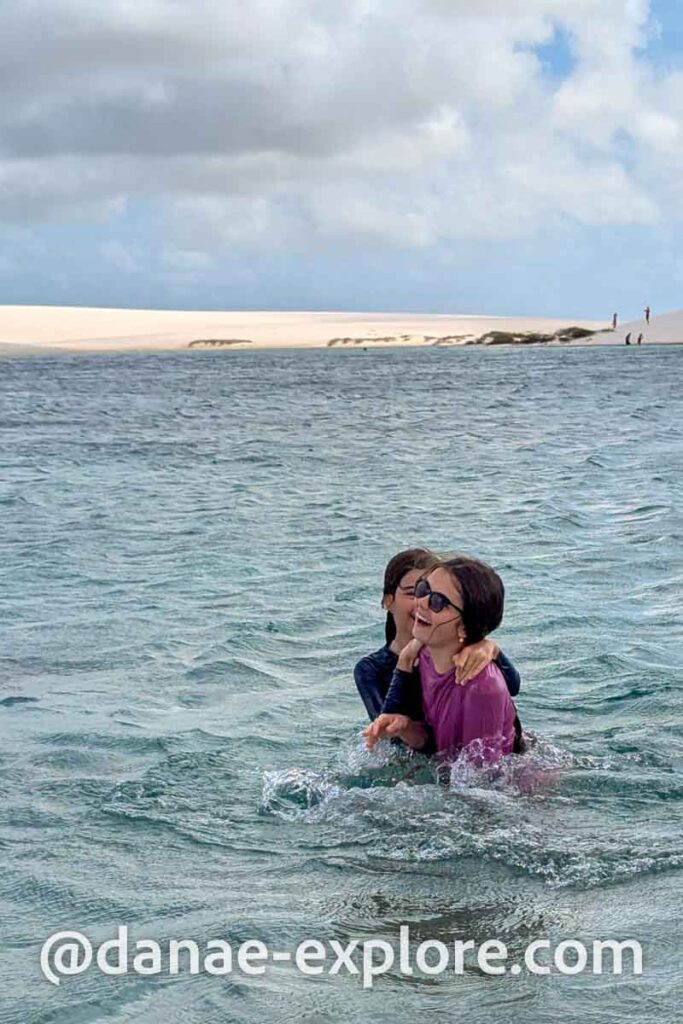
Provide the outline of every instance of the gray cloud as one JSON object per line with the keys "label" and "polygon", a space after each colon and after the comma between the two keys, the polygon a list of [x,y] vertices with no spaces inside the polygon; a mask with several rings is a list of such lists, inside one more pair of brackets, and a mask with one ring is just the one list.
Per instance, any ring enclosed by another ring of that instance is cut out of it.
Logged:
{"label": "gray cloud", "polygon": [[[342,5],[322,0],[255,0],[227,4],[213,0],[141,0],[92,9],[81,0],[53,0],[48,6],[5,0],[0,55],[0,218],[17,225],[71,218],[115,218],[131,199],[145,199],[159,206],[179,251],[199,252],[226,246],[281,246],[331,240],[357,245],[427,246],[444,237],[513,237],[565,219],[584,224],[654,223],[666,203],[669,218],[681,216],[681,194],[672,183],[681,179],[683,95],[681,76],[656,71],[640,48],[647,39],[649,6],[646,0],[408,0],[360,0]],[[561,84],[546,74],[534,47],[550,42],[559,27],[569,37],[576,63]]]}

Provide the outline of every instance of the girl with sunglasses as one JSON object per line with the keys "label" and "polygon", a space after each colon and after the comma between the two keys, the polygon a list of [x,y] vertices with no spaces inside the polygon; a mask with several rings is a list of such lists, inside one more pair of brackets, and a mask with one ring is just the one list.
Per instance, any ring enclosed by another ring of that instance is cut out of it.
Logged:
{"label": "girl with sunglasses", "polygon": [[[385,568],[382,605],[386,611],[385,646],[361,659],[354,668],[354,677],[357,688],[371,721],[377,718],[382,710],[400,653],[412,639],[416,606],[415,585],[438,561],[438,557],[428,549],[412,548],[400,552],[391,559]],[[465,646],[453,659],[454,681],[462,686],[484,669],[491,661],[495,661],[503,674],[511,695],[515,696],[520,690],[520,677],[514,666],[493,642],[486,638]],[[410,691],[414,701],[408,708],[410,718],[421,719],[421,703],[419,691]]]}
{"label": "girl with sunglasses", "polygon": [[440,752],[451,758],[466,748],[471,759],[479,763],[492,762],[511,752],[521,752],[523,744],[519,720],[502,672],[491,660],[463,686],[455,686],[454,660],[470,645],[479,643],[501,623],[505,593],[502,581],[492,568],[475,559],[459,556],[437,564],[415,584],[416,606],[412,640],[401,650],[382,712],[364,732],[369,750],[384,736],[401,739],[409,745],[426,753]]}

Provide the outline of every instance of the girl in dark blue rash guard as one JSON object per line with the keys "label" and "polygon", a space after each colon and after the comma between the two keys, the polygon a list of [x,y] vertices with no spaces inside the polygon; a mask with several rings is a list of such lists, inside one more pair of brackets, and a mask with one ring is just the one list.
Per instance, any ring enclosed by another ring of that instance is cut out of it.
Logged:
{"label": "girl in dark blue rash guard", "polygon": [[[389,561],[385,570],[382,605],[386,611],[385,646],[363,658],[355,665],[354,676],[357,688],[371,720],[375,719],[381,712],[401,650],[412,638],[415,607],[414,587],[417,582],[436,562],[437,556],[427,549],[415,548],[400,552]],[[494,660],[502,672],[511,696],[517,696],[521,682],[519,674],[513,665],[491,640],[485,639],[463,649],[455,659],[457,683],[461,685],[481,672],[486,665]],[[419,721],[422,717],[421,707],[417,705],[408,716]],[[415,687],[416,699],[419,702],[419,687]]]}

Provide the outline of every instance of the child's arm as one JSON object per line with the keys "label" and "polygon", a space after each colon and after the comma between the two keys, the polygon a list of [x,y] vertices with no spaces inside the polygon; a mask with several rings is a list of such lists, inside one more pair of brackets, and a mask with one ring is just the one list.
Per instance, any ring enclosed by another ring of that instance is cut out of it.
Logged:
{"label": "child's arm", "polygon": [[422,716],[422,705],[420,680],[417,671],[407,671],[397,667],[393,672],[388,692],[382,708],[383,713],[404,715],[415,720],[420,720]]}
{"label": "child's arm", "polygon": [[389,714],[383,713],[366,728],[363,733],[366,739],[366,746],[371,751],[379,740],[385,737],[400,739],[408,745],[418,750],[422,750],[428,743],[428,730],[424,723],[411,720],[408,716],[400,714]]}
{"label": "child's arm", "polygon": [[420,681],[417,671],[407,671],[398,667],[394,671],[382,712],[364,732],[367,747],[371,750],[382,737],[398,738],[416,749],[421,749],[426,745],[428,737],[426,726],[420,720],[422,716]]}
{"label": "child's arm", "polygon": [[383,712],[363,733],[366,739],[366,746],[371,750],[382,737],[398,738],[416,750],[431,750],[431,735],[423,720],[420,677],[415,667],[418,653],[422,645],[419,641],[412,640],[401,652],[394,672],[383,708]]}
{"label": "child's arm", "polygon": [[517,696],[521,683],[520,675],[514,666],[495,643],[489,639],[485,639],[476,643],[466,646],[453,659],[456,671],[456,681],[458,685],[463,685],[480,673],[490,662],[495,661],[503,674],[511,696]]}
{"label": "child's arm", "polygon": [[420,678],[416,667],[417,663],[417,657],[422,646],[421,642],[413,640],[404,647],[399,656],[382,709],[383,713],[404,715],[416,721],[421,721],[423,717]]}

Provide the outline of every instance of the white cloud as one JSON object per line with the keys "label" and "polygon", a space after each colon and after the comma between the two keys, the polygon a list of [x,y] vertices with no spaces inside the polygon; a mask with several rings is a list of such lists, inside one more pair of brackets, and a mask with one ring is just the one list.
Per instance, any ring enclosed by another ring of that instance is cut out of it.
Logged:
{"label": "white cloud", "polygon": [[[131,0],[94,8],[79,0],[53,0],[49,7],[5,0],[0,48],[0,219],[18,224],[78,218],[114,220],[132,198],[156,201],[168,221],[170,251],[201,253],[221,249],[337,244],[426,247],[444,238],[505,238],[545,230],[549,224],[621,225],[681,217],[683,201],[679,187],[682,165],[683,77],[654,68],[644,48],[653,31],[648,0],[392,0],[352,0],[342,6],[329,0],[252,0],[228,4],[215,0]],[[561,83],[546,73],[534,48],[550,43],[559,29],[569,41],[574,64]]]}

